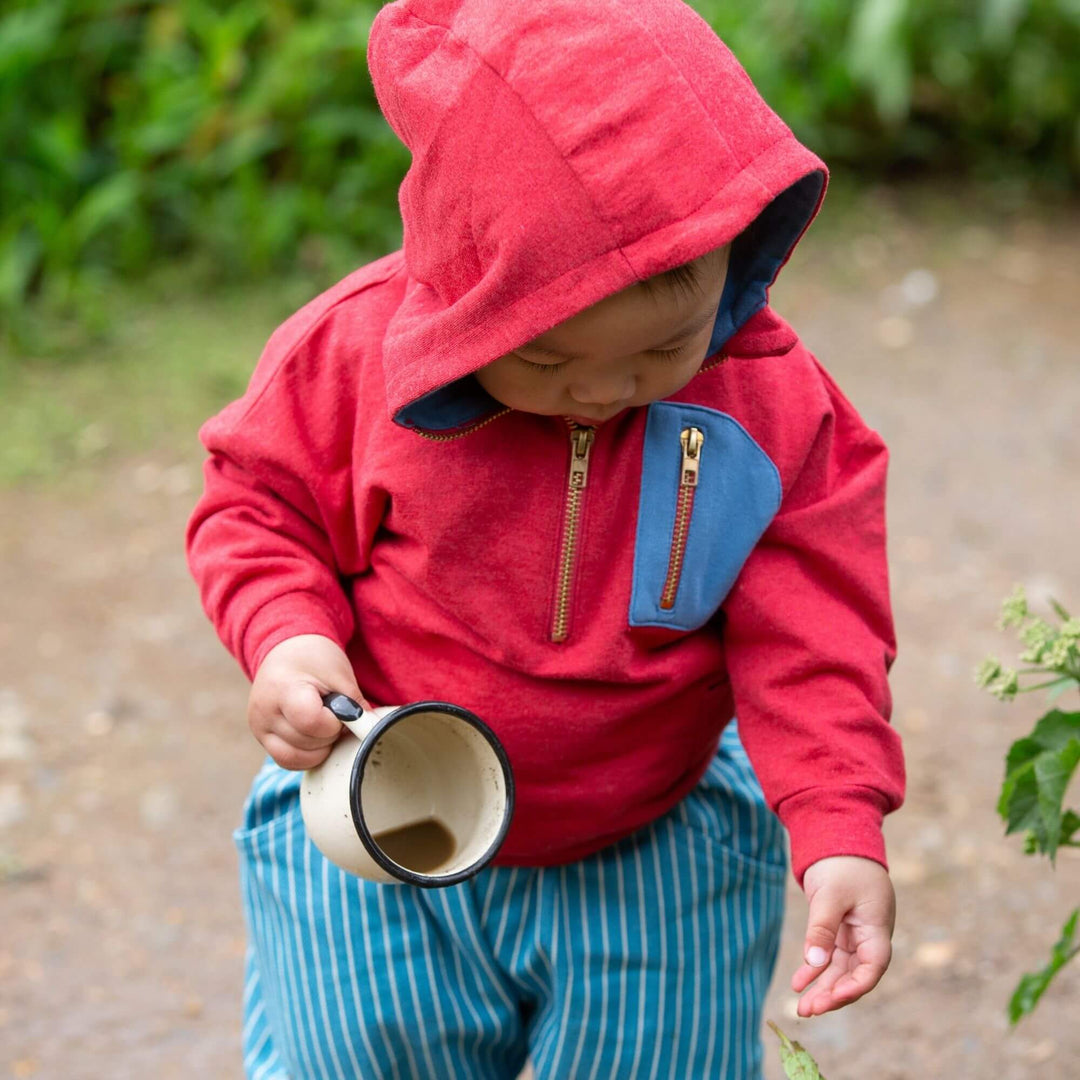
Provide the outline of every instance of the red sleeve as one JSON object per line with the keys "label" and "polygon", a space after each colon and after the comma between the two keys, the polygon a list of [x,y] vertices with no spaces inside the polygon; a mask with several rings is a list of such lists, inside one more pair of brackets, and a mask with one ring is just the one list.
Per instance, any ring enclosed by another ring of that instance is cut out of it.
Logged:
{"label": "red sleeve", "polygon": [[204,467],[205,489],[187,525],[187,557],[205,609],[222,641],[252,679],[267,651],[284,639],[301,634],[322,634],[344,647],[353,633],[354,615],[341,581],[344,563],[356,568],[358,531],[352,493],[355,387],[347,366],[334,362],[336,347],[333,320],[324,320],[297,338],[279,330],[265,351],[246,394],[204,425],[199,436],[211,454]]}
{"label": "red sleeve", "polygon": [[825,372],[813,364],[819,375],[820,418],[790,476],[779,512],[746,563],[726,603],[725,643],[741,737],[770,804],[790,833],[793,871],[800,883],[808,866],[826,856],[857,855],[886,864],[881,824],[884,815],[901,805],[904,786],[904,767],[899,738],[888,722],[892,702],[886,676],[896,652],[889,602],[884,513],[887,450],[878,435],[867,427]]}

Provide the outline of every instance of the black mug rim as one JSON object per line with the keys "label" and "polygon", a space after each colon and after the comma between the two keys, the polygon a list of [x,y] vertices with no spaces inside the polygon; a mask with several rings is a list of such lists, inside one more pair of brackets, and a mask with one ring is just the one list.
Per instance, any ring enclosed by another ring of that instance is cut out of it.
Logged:
{"label": "black mug rim", "polygon": [[[367,852],[379,866],[397,880],[426,888],[444,887],[459,883],[473,876],[490,863],[500,849],[510,826],[515,800],[514,779],[508,755],[491,728],[474,713],[464,707],[441,701],[420,701],[401,706],[382,717],[365,736],[353,761],[350,778],[349,803],[354,827]],[[431,875],[414,872],[394,862],[376,844],[363,816],[360,794],[361,785],[368,758],[383,733],[392,726],[411,715],[433,711],[448,713],[464,721],[480,732],[496,755],[502,769],[506,795],[503,817],[492,845],[482,857],[461,870],[449,875]]]}

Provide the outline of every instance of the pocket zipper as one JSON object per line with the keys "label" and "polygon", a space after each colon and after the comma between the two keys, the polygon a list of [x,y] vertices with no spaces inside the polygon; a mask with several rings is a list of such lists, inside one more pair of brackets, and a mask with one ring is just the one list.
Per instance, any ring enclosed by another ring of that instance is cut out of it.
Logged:
{"label": "pocket zipper", "polygon": [[696,489],[699,478],[701,455],[705,434],[697,427],[688,427],[681,432],[682,460],[678,497],[667,574],[660,599],[659,608],[668,610],[673,609],[680,581]]}

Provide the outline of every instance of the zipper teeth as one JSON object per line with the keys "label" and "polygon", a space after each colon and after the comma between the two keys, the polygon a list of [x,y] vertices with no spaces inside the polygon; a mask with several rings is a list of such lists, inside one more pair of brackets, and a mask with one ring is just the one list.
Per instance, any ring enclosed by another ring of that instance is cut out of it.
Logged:
{"label": "zipper teeth", "polygon": [[577,545],[583,486],[576,486],[574,482],[574,462],[579,450],[573,437],[578,430],[588,431],[584,443],[584,452],[581,456],[586,476],[594,431],[571,425],[571,464],[568,482],[565,522],[559,571],[555,611],[552,628],[551,640],[556,643],[565,641],[568,637],[569,603]]}
{"label": "zipper teeth", "polygon": [[462,431],[450,434],[436,434],[414,429],[416,434],[428,440],[441,442],[450,441],[469,435],[477,431],[512,411],[509,407]]}
{"label": "zipper teeth", "polygon": [[560,566],[558,593],[552,633],[552,642],[560,642],[566,640],[570,589],[573,565],[577,542],[577,533],[581,499],[581,489],[571,489],[568,494],[566,527],[564,531],[562,560]]}
{"label": "zipper teeth", "polygon": [[684,557],[689,524],[693,507],[695,492],[694,487],[683,484],[680,489],[668,571],[659,605],[661,609],[669,609],[673,607],[681,576],[682,565]]}
{"label": "zipper teeth", "polygon": [[728,358],[727,354],[721,352],[715,359],[708,363],[703,365],[699,370],[698,374],[714,369],[724,363]]}

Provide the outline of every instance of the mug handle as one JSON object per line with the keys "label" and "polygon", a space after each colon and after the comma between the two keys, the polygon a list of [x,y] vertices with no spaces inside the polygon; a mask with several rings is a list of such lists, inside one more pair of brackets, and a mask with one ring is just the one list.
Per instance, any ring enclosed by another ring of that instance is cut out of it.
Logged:
{"label": "mug handle", "polygon": [[360,720],[364,712],[363,708],[358,702],[344,694],[336,692],[330,692],[322,695],[323,704],[341,723],[346,724]]}

